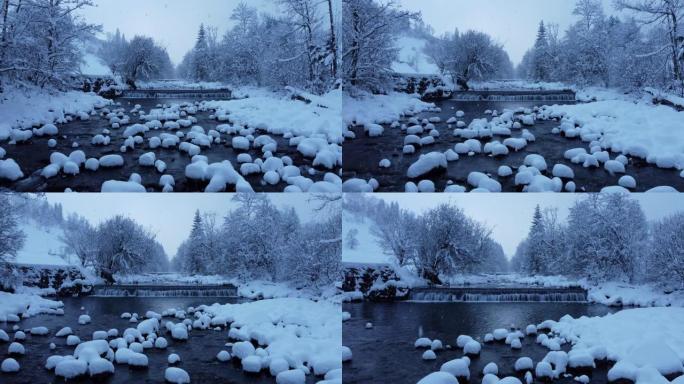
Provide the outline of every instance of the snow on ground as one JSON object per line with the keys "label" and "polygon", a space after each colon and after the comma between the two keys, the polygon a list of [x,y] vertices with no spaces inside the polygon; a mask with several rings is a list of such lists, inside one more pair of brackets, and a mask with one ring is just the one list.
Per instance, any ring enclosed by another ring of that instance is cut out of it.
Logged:
{"label": "snow on ground", "polygon": [[654,96],[658,100],[663,100],[668,102],[679,108],[684,108],[684,97],[682,97],[666,93],[653,88],[645,88],[644,91]]}
{"label": "snow on ground", "polygon": [[412,116],[419,113],[436,108],[434,104],[421,101],[419,95],[411,95],[404,93],[397,93],[395,92],[388,95],[366,95],[356,98],[345,96],[343,100],[343,120],[345,125],[349,126],[356,123],[356,125],[377,124],[389,124],[406,116]]}
{"label": "snow on ground", "polygon": [[23,223],[19,226],[26,236],[26,240],[23,247],[17,254],[14,262],[21,264],[65,265],[71,264],[61,256],[65,254],[64,249],[64,244],[60,239],[63,234],[61,229],[56,227],[46,227],[37,225],[34,221],[30,219]]}
{"label": "snow on ground", "polygon": [[[294,369],[303,368],[304,362],[317,375],[324,375],[328,372],[342,367],[341,347],[342,343],[342,314],[340,306],[326,301],[315,302],[307,299],[283,298],[263,300],[240,304],[218,304],[198,307],[213,317],[212,323],[222,318],[232,322],[229,335],[233,339],[245,341],[255,339],[265,350],[272,361],[278,356],[290,362],[290,367]],[[243,360],[249,356],[254,356],[253,346],[244,353]],[[236,352],[237,342],[233,347],[233,356]]]}
{"label": "snow on ground", "polygon": [[92,53],[83,53],[83,61],[80,70],[82,74],[87,76],[108,77],[112,77],[113,75],[110,68],[105,64],[101,58],[96,55]]}
{"label": "snow on ground", "polygon": [[29,294],[15,294],[4,292],[0,292],[0,322],[8,321],[13,322],[19,321],[19,315],[24,318],[34,316],[40,314],[63,314],[63,303],[60,301],[56,301],[45,299],[37,295]]}
{"label": "snow on ground", "polygon": [[665,291],[655,286],[649,285],[636,285],[613,282],[609,282],[594,286],[590,286],[589,289],[588,301],[611,306],[659,307],[673,306],[678,307],[684,307],[684,291]]}
{"label": "snow on ground", "polygon": [[[567,315],[557,322],[545,322],[554,334],[572,343],[572,348],[568,355],[571,366],[587,359],[592,361],[581,363],[585,365],[604,356],[618,363],[608,372],[608,378],[612,381],[618,378],[623,378],[639,382],[657,383],[663,380],[660,375],[675,375],[684,372],[682,364],[684,357],[684,308],[640,308],[625,310],[602,317],[582,317],[576,320]],[[648,375],[652,380],[637,380]]]}
{"label": "snow on ground", "polygon": [[440,73],[439,69],[424,51],[427,41],[419,38],[406,36],[401,36],[396,40],[396,45],[399,50],[398,56],[398,60],[392,63],[392,69],[395,73],[414,75],[435,75]]}
{"label": "snow on ground", "polygon": [[60,122],[65,122],[66,115],[79,115],[79,113],[89,113],[95,108],[99,108],[107,105],[111,102],[94,94],[75,91],[47,94],[44,90],[36,89],[23,90],[10,88],[4,91],[0,100],[0,116],[4,117],[0,124],[0,142],[9,138],[11,129],[16,128],[28,129],[34,126],[49,124]]}
{"label": "snow on ground", "polygon": [[217,117],[226,116],[234,123],[265,130],[273,134],[310,137],[321,137],[327,139],[331,143],[341,144],[342,126],[340,119],[342,100],[342,94],[339,89],[320,96],[298,93],[311,101],[310,103],[294,100],[288,95],[282,95],[262,89],[251,89],[248,98],[217,101],[209,101],[201,103],[204,108],[215,109]]}
{"label": "snow on ground", "polygon": [[621,100],[608,100],[589,103],[572,105],[557,105],[544,107],[541,113],[542,117],[563,117],[562,124],[575,126],[579,127],[579,136],[586,142],[597,141],[603,148],[610,149],[615,152],[645,159],[650,163],[662,168],[671,168],[684,169],[684,112],[678,112],[668,106],[660,106],[642,102],[637,103]]}
{"label": "snow on ground", "polygon": [[378,238],[371,233],[371,228],[374,224],[371,219],[360,216],[345,214],[343,216],[343,239],[348,239],[349,232],[356,228],[357,233],[355,237],[359,244],[353,249],[349,247],[350,244],[345,240],[343,246],[342,261],[356,263],[386,263],[390,260],[378,243]]}

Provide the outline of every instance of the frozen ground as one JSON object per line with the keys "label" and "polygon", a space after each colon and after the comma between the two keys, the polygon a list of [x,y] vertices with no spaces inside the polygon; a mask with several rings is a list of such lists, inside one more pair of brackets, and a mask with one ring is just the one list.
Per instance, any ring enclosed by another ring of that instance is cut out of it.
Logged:
{"label": "frozen ground", "polygon": [[337,90],[323,96],[311,95],[291,89],[280,93],[251,88],[238,90],[244,98],[220,101],[186,102],[175,100],[164,104],[151,100],[107,106],[80,101],[75,107],[63,100],[71,93],[59,97],[64,105],[58,113],[53,104],[39,104],[39,108],[53,109],[43,117],[35,112],[2,110],[0,116],[25,121],[20,124],[6,124],[4,141],[0,135],[0,185],[22,191],[91,191],[95,192],[194,191],[251,191],[322,192],[341,191],[340,173],[342,157],[341,93]]}

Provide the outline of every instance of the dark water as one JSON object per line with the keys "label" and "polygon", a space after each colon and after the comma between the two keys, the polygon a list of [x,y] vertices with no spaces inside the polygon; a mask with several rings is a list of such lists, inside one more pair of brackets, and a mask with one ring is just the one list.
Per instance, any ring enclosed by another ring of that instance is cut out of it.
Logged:
{"label": "dark water", "polygon": [[[463,356],[461,349],[456,348],[456,338],[462,334],[471,336],[482,344],[480,357],[471,357],[470,374],[470,383],[480,384],[483,366],[494,361],[499,367],[499,377],[514,376],[523,377],[514,371],[514,363],[519,357],[529,356],[536,364],[548,353],[548,349],[535,343],[536,337],[529,336],[522,340],[523,348],[515,351],[503,343],[482,343],[483,336],[498,328],[524,328],[529,324],[537,324],[549,319],[556,320],[567,314],[576,317],[583,316],[601,316],[617,310],[606,306],[577,303],[431,303],[423,302],[375,303],[366,302],[345,304],[343,310],[351,313],[351,319],[343,324],[343,344],[351,348],[353,355],[352,361],[344,365],[344,383],[415,383],[431,372],[438,371],[444,362]],[[456,349],[439,351],[435,361],[422,361],[423,349],[414,349],[414,343],[418,336],[421,328],[423,337],[442,340],[444,345],[451,344]],[[592,372],[580,372],[590,376],[592,383],[606,383],[607,366],[600,366]],[[576,383],[571,376],[554,381],[561,383]],[[373,322],[373,329],[364,329],[367,322]]]}
{"label": "dark water", "polygon": [[[141,155],[148,152],[155,152],[156,158],[166,162],[167,170],[163,173],[172,175],[176,182],[174,192],[190,192],[203,191],[208,182],[198,182],[185,179],[185,168],[191,161],[190,155],[175,148],[159,148],[152,150],[148,148],[148,138],[165,133],[175,134],[176,130],[159,129],[147,131],[144,144],[136,144],[136,148],[120,154],[119,148],[123,145],[124,139],[122,135],[127,125],[115,130],[111,128],[107,119],[97,115],[86,121],[75,120],[69,123],[58,125],[59,132],[58,136],[33,137],[29,142],[15,145],[2,145],[7,151],[6,158],[14,158],[27,179],[12,183],[0,179],[0,188],[4,187],[24,192],[62,192],[67,188],[82,192],[100,192],[102,183],[108,180],[127,181],[132,173],[141,174],[143,185],[150,191],[162,191],[158,184],[161,174],[153,167],[143,167],[137,164]],[[93,157],[97,158],[109,154],[118,154],[124,157],[125,163],[123,167],[111,169],[100,168],[96,173],[82,168],[80,174],[75,176],[60,174],[47,180],[40,176],[42,169],[49,164],[50,153],[61,152],[68,156],[73,150],[83,150],[88,158]],[[278,144],[278,150],[274,155],[280,157],[286,155],[292,158],[294,165],[300,167],[301,174],[316,181],[322,180],[327,169],[315,169],[312,164],[313,159],[305,158],[281,136],[260,132],[272,137]],[[234,150],[231,145],[232,135],[221,134],[221,144],[212,144],[212,148],[202,148],[200,154],[208,157],[210,163],[230,160],[238,171],[237,155],[244,152]],[[158,104],[178,104],[198,101],[181,99],[121,99],[121,106],[108,106],[112,110],[122,107],[131,119],[131,124],[140,123],[138,116],[128,113],[138,103],[147,114]],[[244,177],[257,192],[280,192],[288,185],[283,182],[273,186],[262,181],[263,173]],[[210,112],[199,112],[193,116],[198,119],[196,124],[204,128],[206,132],[225,122],[209,119]],[[107,146],[95,146],[90,143],[94,135],[101,134],[103,129],[110,129],[111,144]],[[252,149],[247,152],[255,159],[262,155],[261,151]],[[50,138],[57,139],[57,146],[53,149],[48,147],[47,143]],[[192,127],[178,129],[186,135]],[[79,142],[79,148],[72,148],[72,142]],[[317,171],[311,176],[308,171],[313,168]],[[229,193],[235,186],[228,185]]]}
{"label": "dark water", "polygon": [[[22,330],[37,326],[47,326],[51,333],[46,336],[32,336],[27,334],[27,339],[21,342],[26,349],[26,356],[16,358],[22,369],[16,374],[0,374],[0,384],[16,384],[63,383],[63,380],[44,368],[47,358],[52,355],[65,355],[73,353],[75,346],[66,346],[66,337],[54,337],[55,333],[64,326],[69,326],[82,341],[91,340],[93,331],[117,328],[120,336],[127,327],[135,328],[136,324],[120,318],[122,312],[136,312],[142,317],[148,309],[160,313],[167,309],[174,308],[186,309],[188,306],[209,305],[216,302],[223,304],[240,302],[235,298],[100,298],[91,297],[63,299],[65,316],[39,315],[18,323]],[[141,383],[164,383],[164,370],[168,367],[167,358],[171,353],[177,353],[181,358],[181,363],[175,365],[189,372],[192,383],[230,383],[271,384],[276,381],[266,370],[258,375],[242,373],[240,361],[220,362],[216,359],[216,354],[223,349],[230,350],[223,345],[228,342],[228,331],[194,330],[189,332],[189,339],[185,341],[174,341],[169,334],[161,335],[168,340],[168,347],[164,350],[153,348],[144,351],[149,360],[149,367],[145,369],[132,369],[125,365],[115,364],[116,373],[104,381],[97,382],[134,384]],[[91,315],[92,323],[85,325],[78,325],[78,317],[82,314]],[[0,343],[0,361],[6,357],[8,343]],[[13,337],[12,324],[0,323],[0,327]],[[84,377],[76,382],[90,383],[95,381]],[[53,341],[58,348],[51,351],[48,345]],[[164,317],[163,322],[168,320],[178,323],[179,319]],[[314,383],[315,379],[309,375],[307,383]]]}
{"label": "dark water", "polygon": [[[403,155],[402,151],[405,132],[386,126],[383,136],[372,138],[366,136],[362,127],[352,128],[358,138],[344,142],[344,179],[355,178],[369,179],[373,177],[380,182],[379,192],[403,192],[406,182],[411,181],[406,175],[409,166],[419,159],[421,153],[453,149],[454,145],[465,140],[452,135],[455,124],[450,130],[445,122],[459,110],[465,111],[464,121],[469,125],[472,120],[487,117],[489,121],[492,117],[484,114],[486,110],[497,110],[501,113],[504,109],[529,108],[548,103],[538,102],[467,102],[451,100],[445,100],[435,104],[443,110],[439,113],[431,112],[422,113],[416,116],[419,120],[436,116],[441,117],[443,123],[435,124],[440,134],[435,144],[416,149],[416,154]],[[449,163],[448,169],[426,175],[422,179],[429,179],[435,182],[437,191],[444,191],[448,180],[471,189],[466,182],[468,174],[474,171],[486,173],[501,183],[504,192],[513,192],[522,191],[522,187],[516,187],[514,181],[515,175],[505,178],[497,177],[498,166],[508,165],[515,171],[529,154],[540,154],[545,158],[548,166],[547,176],[551,176],[551,170],[556,163],[566,164],[573,169],[578,192],[597,192],[606,186],[617,185],[621,175],[611,175],[602,168],[586,169],[580,164],[574,164],[563,157],[566,150],[581,147],[588,150],[588,143],[582,142],[579,138],[570,139],[551,133],[552,129],[559,126],[557,121],[540,121],[533,126],[525,128],[535,135],[537,140],[518,152],[510,151],[509,155],[495,158],[481,153],[471,157],[461,155],[460,160]],[[679,176],[679,171],[662,169],[647,164],[640,160],[633,160],[626,167],[626,174],[633,176],[637,182],[637,192],[664,185],[671,186],[679,190],[684,190],[684,180]],[[392,163],[391,168],[383,169],[378,166],[379,162],[387,157]],[[512,130],[512,137],[520,137],[523,130]],[[495,136],[494,140],[503,141],[506,137]],[[480,139],[484,146],[488,139]],[[612,154],[611,159],[618,155]]]}

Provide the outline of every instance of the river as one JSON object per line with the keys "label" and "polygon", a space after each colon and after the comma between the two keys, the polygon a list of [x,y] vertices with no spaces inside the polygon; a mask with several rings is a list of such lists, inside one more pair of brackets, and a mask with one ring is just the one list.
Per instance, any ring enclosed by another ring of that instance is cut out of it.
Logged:
{"label": "river", "polygon": [[[411,181],[406,174],[409,166],[418,160],[420,154],[435,151],[443,152],[453,148],[455,144],[466,140],[453,136],[454,125],[450,130],[445,122],[459,110],[464,111],[466,124],[477,118],[492,118],[484,113],[487,110],[497,110],[501,113],[504,109],[529,108],[546,104],[565,104],[569,102],[487,101],[469,101],[443,100],[435,103],[443,111],[439,113],[428,112],[417,115],[419,120],[439,116],[443,122],[435,125],[441,136],[436,139],[436,144],[417,149],[415,154],[406,155],[402,153],[405,132],[386,126],[382,136],[371,138],[364,133],[363,127],[350,128],[358,138],[344,142],[344,179],[355,178],[369,179],[374,178],[381,184],[376,192],[403,192],[406,182]],[[560,124],[556,121],[537,121],[533,127],[525,127],[536,136],[537,140],[518,152],[511,151],[507,156],[495,158],[483,154],[470,157],[464,155],[457,161],[449,163],[447,171],[434,172],[424,177],[435,182],[437,191],[443,191],[449,179],[462,186],[468,186],[466,181],[470,172],[483,172],[491,175],[501,183],[504,192],[517,192],[523,189],[514,185],[514,177],[501,178],[496,176],[499,166],[507,165],[516,170],[523,162],[525,157],[530,154],[541,154],[546,160],[549,170],[557,163],[566,164],[573,169],[578,192],[598,192],[605,186],[617,185],[621,175],[612,176],[602,168],[588,169],[564,159],[565,150],[581,147],[587,149],[589,144],[583,142],[578,138],[572,140],[550,132]],[[636,192],[645,191],[654,187],[666,185],[684,191],[684,181],[675,170],[661,169],[647,164],[642,160],[634,159],[626,168],[627,173],[637,180]],[[378,165],[382,159],[389,159],[392,163],[390,168],[382,169]],[[521,137],[521,130],[514,131],[512,137]],[[504,137],[495,136],[495,140],[503,141]]]}
{"label": "river", "polygon": [[[33,137],[29,142],[15,145],[2,145],[7,152],[6,158],[14,158],[20,166],[26,178],[13,183],[0,180],[0,188],[4,187],[23,192],[63,192],[67,188],[80,192],[100,192],[102,183],[108,180],[117,180],[126,181],[132,173],[138,173],[142,178],[142,183],[148,191],[162,191],[159,182],[161,174],[152,167],[143,167],[138,164],[138,158],[143,154],[151,151],[156,153],[156,158],[164,161],[168,167],[165,173],[173,176],[175,180],[174,192],[194,192],[203,191],[208,182],[198,182],[186,179],[185,168],[190,162],[190,157],[176,148],[164,149],[160,147],[154,150],[149,149],[148,139],[159,134],[177,132],[163,129],[149,131],[145,136],[145,143],[122,154],[119,149],[124,141],[122,134],[126,126],[116,129],[111,128],[108,120],[97,115],[86,121],[76,119],[68,123],[58,125],[59,135],[55,137]],[[125,163],[123,167],[109,169],[101,168],[94,173],[81,167],[80,175],[71,176],[62,173],[47,180],[40,176],[42,169],[50,163],[50,154],[56,151],[69,155],[73,150],[83,150],[88,158],[93,157],[97,158],[110,154],[119,154],[123,156]],[[301,173],[315,181],[322,181],[326,170],[322,169],[310,174],[308,170],[313,169],[313,159],[306,158],[282,136],[270,135],[278,144],[277,156],[288,156],[293,159],[293,164],[300,167]],[[235,168],[239,170],[237,159],[239,152],[234,150],[231,145],[232,136],[221,134],[221,143],[210,148],[203,148],[200,154],[208,157],[210,163],[230,160]],[[137,104],[141,105],[143,110],[148,112],[159,104],[178,104],[199,101],[191,99],[118,99],[122,106],[109,106],[111,110],[123,107],[126,114],[130,116],[132,124],[139,122],[137,116],[127,113]],[[275,186],[263,182],[261,173],[244,177],[257,192],[280,192],[288,185],[282,181]],[[206,132],[223,123],[209,118],[212,112],[197,111],[197,125],[203,127]],[[95,146],[90,143],[94,135],[101,134],[105,128],[111,132],[111,143],[106,146]],[[261,151],[251,148],[248,152],[254,159],[262,156]],[[48,141],[52,138],[56,139],[58,145],[54,148],[48,148]],[[178,129],[185,135],[192,127]],[[75,141],[79,144],[78,148],[71,147]]]}
{"label": "river", "polygon": [[[51,372],[44,368],[47,358],[52,355],[64,355],[73,354],[74,346],[66,346],[66,337],[54,337],[56,331],[68,325],[82,341],[90,340],[94,331],[116,328],[121,335],[125,329],[137,326],[119,317],[124,312],[136,312],[142,317],[149,310],[161,313],[167,309],[218,303],[237,303],[243,300],[233,297],[190,298],[178,297],[153,298],[119,297],[84,297],[63,299],[65,316],[40,315],[22,321],[18,324],[22,330],[37,326],[46,326],[51,332],[46,336],[37,336],[27,335],[26,340],[21,342],[26,347],[26,356],[16,358],[22,369],[16,374],[0,374],[0,384],[15,384],[64,383],[63,379],[57,377]],[[181,358],[181,363],[176,365],[189,373],[193,383],[231,383],[272,384],[276,381],[265,369],[259,374],[244,374],[239,361],[221,362],[216,359],[216,354],[221,350],[231,350],[224,344],[229,342],[227,331],[201,330],[192,330],[187,341],[175,341],[167,334],[163,335],[170,345],[164,350],[154,348],[145,350],[149,363],[148,369],[132,369],[125,365],[115,364],[116,373],[103,382],[112,384],[121,383],[164,383],[164,370],[168,367],[167,358],[170,353],[177,353]],[[78,317],[83,313],[91,316],[92,322],[85,325],[78,325]],[[0,329],[4,329],[12,337],[11,329],[14,324],[0,323]],[[0,361],[6,357],[7,344],[2,344],[0,351]],[[83,378],[74,382],[87,383],[94,382],[88,378]],[[316,381],[313,375],[309,375],[306,382],[310,384]],[[48,346],[52,341],[57,345],[56,349],[51,351]],[[173,321],[178,323],[178,319],[164,318]]]}
{"label": "river", "polygon": [[[380,383],[413,384],[431,372],[438,371],[444,362],[463,356],[462,351],[456,347],[456,338],[460,335],[468,335],[481,342],[483,346],[480,356],[472,358],[470,383],[480,384],[484,366],[493,361],[499,366],[499,377],[514,375],[514,363],[518,358],[528,356],[537,364],[549,350],[535,343],[535,337],[529,336],[522,340],[522,350],[513,350],[504,343],[482,343],[482,337],[495,329],[516,327],[524,329],[529,324],[538,324],[545,320],[557,320],[568,313],[574,317],[584,316],[600,316],[613,312],[617,309],[601,305],[559,302],[553,303],[463,303],[455,302],[447,303],[410,301],[408,302],[380,303],[366,302],[345,304],[343,310],[350,313],[351,318],[343,324],[343,344],[353,351],[353,361],[344,364],[344,383]],[[453,345],[454,349],[437,352],[437,360],[424,362],[421,357],[424,350],[414,348],[414,343],[419,336],[442,340],[445,345]],[[607,368],[604,364],[592,372],[591,383],[606,383]],[[554,381],[560,383],[577,383],[571,376]],[[366,322],[372,322],[373,328],[365,329]]]}

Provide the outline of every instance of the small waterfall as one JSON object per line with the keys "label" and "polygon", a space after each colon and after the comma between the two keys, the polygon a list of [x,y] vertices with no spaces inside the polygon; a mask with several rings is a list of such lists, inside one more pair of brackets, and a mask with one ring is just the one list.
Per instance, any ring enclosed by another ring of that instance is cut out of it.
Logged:
{"label": "small waterfall", "polygon": [[521,92],[517,93],[509,92],[503,92],[499,93],[493,92],[482,92],[475,91],[473,92],[455,92],[452,97],[453,100],[460,101],[478,101],[501,102],[572,102],[576,100],[576,95],[572,92]]}
{"label": "small waterfall", "polygon": [[102,297],[233,297],[237,296],[237,289],[233,286],[222,286],[218,287],[204,286],[193,287],[195,286],[184,287],[180,286],[176,287],[156,286],[95,286],[93,292],[93,296]]}
{"label": "small waterfall", "polygon": [[540,290],[510,290],[504,289],[496,290],[490,289],[481,291],[462,289],[441,289],[422,290],[418,289],[411,292],[409,300],[416,301],[441,302],[587,302],[587,293],[582,290],[570,289],[566,290],[552,289],[548,291]]}
{"label": "small waterfall", "polygon": [[230,91],[226,90],[129,90],[124,92],[121,98],[126,99],[171,99],[178,98],[201,99],[230,99],[232,95]]}

